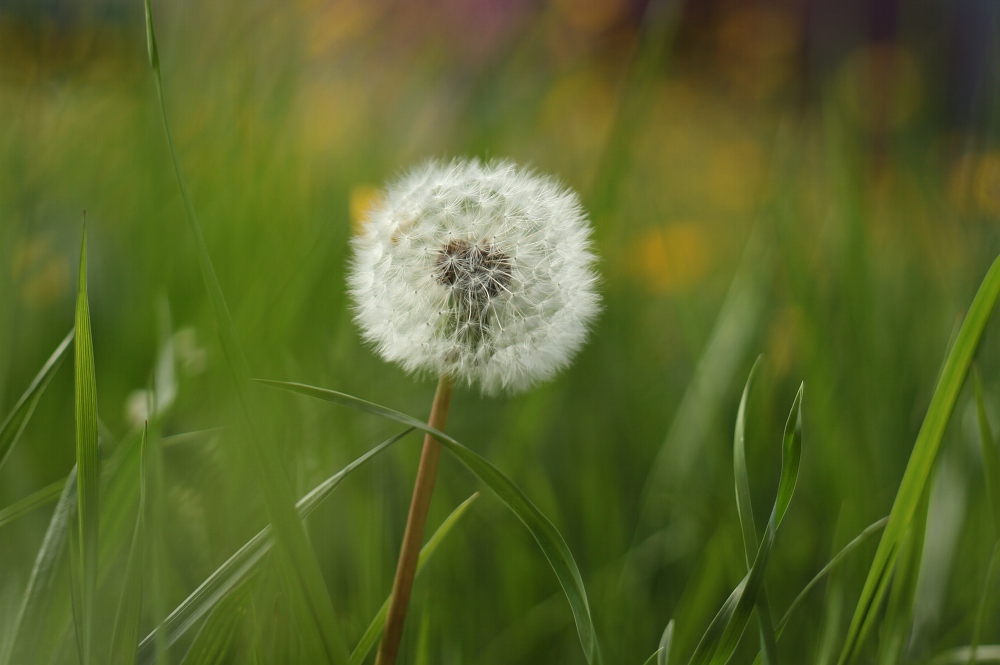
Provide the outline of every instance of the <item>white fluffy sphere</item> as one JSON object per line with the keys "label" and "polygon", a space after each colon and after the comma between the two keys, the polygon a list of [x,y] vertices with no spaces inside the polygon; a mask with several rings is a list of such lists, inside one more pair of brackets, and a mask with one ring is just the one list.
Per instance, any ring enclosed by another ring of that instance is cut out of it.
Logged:
{"label": "white fluffy sphere", "polygon": [[408,371],[445,374],[470,384],[478,382],[485,393],[522,390],[553,375],[567,364],[586,338],[588,326],[599,309],[589,223],[576,194],[551,179],[519,168],[509,162],[482,163],[474,160],[421,164],[392,185],[370,212],[353,242],[354,258],[348,280],[358,323],[365,337],[386,360],[398,362]]}

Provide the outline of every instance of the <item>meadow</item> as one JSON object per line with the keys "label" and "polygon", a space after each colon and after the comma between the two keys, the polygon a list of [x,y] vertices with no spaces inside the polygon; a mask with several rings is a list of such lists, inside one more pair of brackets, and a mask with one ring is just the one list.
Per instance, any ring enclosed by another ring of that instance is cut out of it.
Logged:
{"label": "meadow", "polygon": [[[578,192],[593,225],[602,310],[575,362],[553,379],[520,394],[492,396],[458,385],[428,523],[429,551],[413,590],[399,663],[939,663],[1000,662],[1000,461],[1000,330],[990,320],[1000,288],[1000,177],[997,9],[988,3],[895,8],[890,17],[820,1],[810,13],[790,3],[475,2],[394,3],[349,1],[151,3],[155,50],[141,0],[0,4],[0,664],[119,663],[374,662],[372,623],[389,594],[407,512],[435,382],[385,362],[360,338],[345,281],[354,237],[385,183],[426,158],[505,158],[552,175]],[[302,383],[299,395],[261,381]]]}

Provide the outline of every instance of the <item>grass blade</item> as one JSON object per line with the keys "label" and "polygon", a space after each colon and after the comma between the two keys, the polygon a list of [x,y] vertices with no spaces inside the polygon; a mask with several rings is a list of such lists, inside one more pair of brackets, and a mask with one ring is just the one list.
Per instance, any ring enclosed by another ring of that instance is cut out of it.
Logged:
{"label": "grass blade", "polygon": [[793,403],[785,428],[782,447],[782,465],[777,496],[762,540],[750,570],[723,605],[701,639],[690,661],[690,665],[726,663],[737,647],[763,585],[765,573],[774,539],[794,492],[801,456],[801,430],[802,426],[801,409],[803,386],[800,386]]}
{"label": "grass blade", "polygon": [[[780,638],[792,615],[813,588],[825,577],[833,571],[840,562],[856,549],[866,542],[872,535],[883,529],[888,520],[887,516],[875,522],[867,527],[833,556],[829,562],[809,581],[790,604],[782,618],[778,623],[775,630],[776,638]],[[761,662],[761,656],[759,653],[754,662],[755,665]]]}
{"label": "grass blade", "polygon": [[662,655],[664,650],[662,648],[658,648],[646,661],[644,661],[643,665],[658,665],[660,656]]}
{"label": "grass blade", "polygon": [[990,503],[996,534],[1000,538],[1000,455],[998,455],[996,440],[992,432],[986,412],[983,396],[982,387],[978,371],[973,371],[974,389],[979,427],[986,488]]}
{"label": "grass blade", "polygon": [[146,452],[148,428],[148,424],[143,430],[140,446],[139,491],[139,500],[135,527],[125,570],[125,580],[116,615],[111,644],[110,662],[125,665],[131,665],[136,662],[138,639],[139,621],[141,612],[143,591],[142,583],[145,557],[144,546],[145,511],[146,497]]}
{"label": "grass blade", "polygon": [[[163,628],[168,646],[173,644],[241,583],[256,571],[258,565],[272,545],[272,530],[269,525],[259,532],[217,569],[194,591],[163,620]],[[310,491],[296,504],[299,518],[303,519],[313,512],[351,472],[407,435],[413,429],[407,429],[376,446]],[[139,662],[145,665],[154,663],[156,631],[146,636],[139,645]]]}
{"label": "grass blade", "polygon": [[414,660],[413,661],[414,665],[430,665],[430,609],[425,605],[422,609]]}
{"label": "grass blade", "polygon": [[167,118],[150,0],[144,0],[148,49],[165,135],[195,246],[200,270],[212,308],[224,353],[236,387],[249,435],[249,442],[263,496],[280,554],[279,565],[286,569],[284,579],[289,580],[289,602],[295,614],[306,651],[314,662],[346,662],[348,653],[319,564],[308,540],[305,528],[296,514],[291,486],[284,474],[278,453],[259,438],[256,420],[260,411],[256,409],[249,389],[250,369],[219,284],[183,174]]}
{"label": "grass blade", "polygon": [[853,616],[839,661],[839,665],[853,662],[861,645],[862,629],[869,621],[869,617],[877,608],[876,599],[883,587],[895,552],[915,513],[925,488],[945,430],[986,324],[1000,294],[1000,257],[992,264],[977,293],[946,360],[907,465],[889,516],[889,521],[883,534]]}
{"label": "grass blade", "polygon": [[0,427],[0,469],[4,465],[30,418],[42,394],[61,365],[74,337],[74,331],[70,331],[52,354],[32,381],[11,412]]}
{"label": "grass blade", "polygon": [[803,601],[810,591],[848,555],[863,544],[872,535],[883,529],[888,521],[888,516],[868,526],[857,536],[840,550],[806,585],[791,603],[777,626],[777,632],[780,636],[796,608]]}
{"label": "grass blade", "polygon": [[75,326],[75,391],[77,482],[77,508],[80,563],[73,568],[80,572],[80,610],[77,625],[82,660],[85,665],[93,663],[92,640],[96,587],[99,538],[100,465],[96,395],[96,380],[87,288],[87,273],[86,230],[84,230],[81,248]]}
{"label": "grass blade", "polygon": [[71,529],[71,516],[75,506],[74,498],[77,491],[76,468],[68,476],[35,560],[18,614],[15,618],[7,649],[0,654],[0,663],[7,665],[11,663],[37,663],[36,649],[43,642],[42,631],[43,618],[54,595],[61,566],[62,558]]}
{"label": "grass blade", "polygon": [[968,661],[971,664],[977,662],[977,658],[981,648],[979,644],[983,627],[985,623],[990,603],[993,596],[992,591],[996,576],[998,565],[1000,561],[1000,542],[994,548],[981,596],[974,626]]}
{"label": "grass blade", "polygon": [[488,486],[529,529],[559,580],[571,608],[584,652],[589,663],[601,663],[602,659],[582,578],[570,551],[563,538],[551,523],[516,485],[488,461],[464,446],[450,436],[433,428],[410,416],[386,407],[342,393],[303,384],[257,379],[260,383],[341,405],[396,421],[432,435]]}
{"label": "grass blade", "polygon": [[911,526],[901,544],[894,572],[887,610],[882,622],[879,662],[885,665],[893,665],[903,661],[903,655],[909,641],[912,624],[913,606],[919,575],[925,537],[930,495],[930,486],[928,485]]}
{"label": "grass blade", "polygon": [[[754,520],[745,455],[745,423],[747,402],[751,386],[760,363],[759,356],[751,370],[739,404],[734,435],[734,469],[736,500],[744,547],[745,559],[748,570],[752,565],[752,559],[758,548],[757,534]],[[756,606],[758,618],[761,652],[767,665],[777,665],[778,661],[777,645],[766,590],[763,586],[757,598]]]}
{"label": "grass blade", "polygon": [[[969,646],[954,648],[935,657],[929,661],[928,665],[966,665],[970,663],[996,664],[1000,663],[1000,645],[985,645],[976,650]],[[969,659],[974,657],[974,661]]]}
{"label": "grass blade", "polygon": [[0,528],[14,521],[36,509],[56,500],[60,495],[66,483],[66,479],[61,479],[19,500],[0,511]]}
{"label": "grass blade", "polygon": [[675,625],[675,622],[672,618],[668,623],[661,637],[656,665],[669,665],[671,648],[672,644]]}
{"label": "grass blade", "polygon": [[[478,491],[456,507],[452,512],[442,523],[421,549],[416,570],[417,576],[421,572],[430,558],[444,539],[471,504],[478,496]],[[351,655],[349,665],[361,665],[378,640],[386,620],[390,598],[387,598],[366,629]]]}
{"label": "grass blade", "polygon": [[222,665],[233,661],[230,652],[240,633],[248,612],[248,585],[242,585],[216,605],[189,648],[182,661],[182,665]]}

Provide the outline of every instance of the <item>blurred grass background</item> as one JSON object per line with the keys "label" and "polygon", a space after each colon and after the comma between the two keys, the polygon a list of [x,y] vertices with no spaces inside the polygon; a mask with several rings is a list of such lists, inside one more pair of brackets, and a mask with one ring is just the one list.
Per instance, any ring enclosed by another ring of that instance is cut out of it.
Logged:
{"label": "blurred grass background", "polygon": [[[434,387],[382,362],[358,341],[343,283],[349,237],[381,183],[426,156],[507,157],[555,175],[580,192],[595,225],[605,309],[584,352],[557,380],[515,398],[485,399],[465,389],[457,393],[448,431],[512,477],[564,534],[583,572],[607,662],[643,662],[673,616],[677,653],[689,654],[708,621],[745,571],[732,485],[731,436],[739,393],[757,353],[764,353],[763,375],[750,402],[748,460],[759,525],[776,488],[780,429],[799,381],[805,381],[803,468],[768,577],[771,604],[778,616],[836,548],[888,512],[956,322],[1000,247],[997,6],[988,0],[936,3],[797,1],[652,3],[611,0],[385,2],[352,0],[154,3],[170,121],[216,269],[255,375],[338,389],[424,418]],[[161,434],[224,428],[164,449],[163,508],[157,563],[147,572],[161,587],[143,618],[143,634],[266,522],[245,445],[231,428],[235,403],[166,148],[147,61],[141,2],[4,0],[0,6],[0,412],[5,415],[72,323],[82,210],[86,210],[99,413],[106,426],[104,452],[135,443],[159,349],[174,340],[178,393]],[[403,659],[426,612],[434,663],[583,663],[569,608],[529,534],[488,495],[474,505],[416,585]],[[968,642],[993,542],[970,392],[959,403],[939,461],[915,616],[914,659]],[[310,520],[310,533],[350,644],[355,642],[389,591],[418,454],[414,436],[353,475]],[[274,392],[266,418],[299,495],[397,430],[377,419]],[[0,476],[0,508],[65,475],[74,463],[71,370],[61,370]],[[845,567],[846,606],[839,611],[815,591],[780,644],[790,662],[814,662],[824,622],[847,621],[875,543]],[[46,507],[0,530],[0,618],[18,603],[51,512]],[[479,485],[446,455],[430,519],[433,526]],[[994,422],[1000,417],[999,336],[992,325],[977,356]],[[992,608],[983,640],[1000,641],[1000,608]],[[54,634],[55,661],[73,657],[72,642]],[[278,603],[269,629],[295,632]],[[752,629],[739,656],[757,648]]]}

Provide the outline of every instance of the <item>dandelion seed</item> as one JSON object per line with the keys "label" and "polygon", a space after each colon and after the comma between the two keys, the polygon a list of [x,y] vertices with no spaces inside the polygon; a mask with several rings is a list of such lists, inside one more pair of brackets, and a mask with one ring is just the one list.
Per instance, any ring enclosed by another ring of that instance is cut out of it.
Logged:
{"label": "dandelion seed", "polygon": [[599,309],[589,223],[576,195],[551,179],[523,170],[508,162],[483,163],[473,160],[424,163],[390,186],[381,201],[370,210],[354,243],[354,261],[348,280],[362,334],[388,360],[400,363],[407,371],[445,375],[470,384],[479,383],[484,392],[519,391],[548,378],[567,365],[586,338],[589,325]]}

